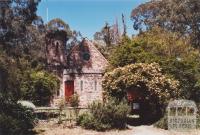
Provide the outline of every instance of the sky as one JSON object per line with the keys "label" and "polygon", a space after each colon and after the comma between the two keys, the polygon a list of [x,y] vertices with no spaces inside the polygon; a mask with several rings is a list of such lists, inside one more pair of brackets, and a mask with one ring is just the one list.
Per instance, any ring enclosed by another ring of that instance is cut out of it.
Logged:
{"label": "sky", "polygon": [[137,32],[133,30],[133,26],[132,28],[133,23],[130,18],[130,16],[132,9],[143,3],[147,2],[149,0],[41,0],[43,1],[39,3],[37,14],[42,17],[45,23],[55,18],[59,18],[69,25],[72,30],[80,31],[83,36],[93,40],[93,36],[95,32],[100,31],[103,26],[104,26],[107,21],[110,25],[115,23],[118,18],[118,20],[119,26],[122,22],[121,20],[122,12],[124,15],[126,20],[127,30],[128,35],[136,34]]}

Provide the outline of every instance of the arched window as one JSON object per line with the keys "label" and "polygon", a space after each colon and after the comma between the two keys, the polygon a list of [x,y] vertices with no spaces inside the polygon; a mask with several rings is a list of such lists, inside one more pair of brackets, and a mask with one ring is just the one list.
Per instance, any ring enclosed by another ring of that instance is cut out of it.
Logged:
{"label": "arched window", "polygon": [[59,50],[60,43],[58,42],[60,41],[56,41],[54,42],[55,46],[55,53],[58,54]]}

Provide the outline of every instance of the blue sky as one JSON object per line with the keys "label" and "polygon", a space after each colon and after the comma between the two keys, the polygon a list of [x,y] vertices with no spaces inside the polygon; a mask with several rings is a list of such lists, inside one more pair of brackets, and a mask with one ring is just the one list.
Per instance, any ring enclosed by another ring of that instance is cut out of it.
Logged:
{"label": "blue sky", "polygon": [[130,14],[133,8],[134,8],[143,3],[149,1],[147,0],[42,0],[39,5],[37,13],[38,13],[38,15],[42,17],[45,23],[47,22],[47,7],[48,9],[48,19],[49,21],[54,18],[59,18],[65,21],[69,25],[72,30],[76,30],[81,32],[84,37],[89,37],[87,38],[92,39],[95,32],[100,31],[101,29],[105,24],[105,22],[109,22],[107,23],[112,24],[116,21],[116,18],[118,18],[118,23],[121,24],[121,17],[122,13],[125,15],[127,27],[128,34],[131,35],[137,33],[133,30],[132,26],[133,22],[130,19]]}

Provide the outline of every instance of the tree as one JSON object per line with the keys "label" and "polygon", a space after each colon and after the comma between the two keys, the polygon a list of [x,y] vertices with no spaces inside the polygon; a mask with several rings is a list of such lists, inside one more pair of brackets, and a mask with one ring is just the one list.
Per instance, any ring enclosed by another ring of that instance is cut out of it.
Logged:
{"label": "tree", "polygon": [[132,10],[131,17],[134,22],[134,26],[133,24],[134,29],[139,30],[137,29],[141,30],[150,29],[155,26],[159,26],[167,30],[169,30],[173,32],[178,32],[182,35],[180,36],[185,36],[190,38],[190,43],[195,47],[199,48],[200,46],[200,38],[199,40],[200,32],[199,24],[200,20],[200,4],[198,0],[150,0],[152,1],[143,4]]}
{"label": "tree", "polygon": [[101,30],[100,32],[96,32],[94,35],[94,40],[99,41],[104,41],[106,45],[106,46],[110,47],[112,45],[117,45],[119,43],[121,36],[119,30],[118,23],[117,20],[115,24],[111,26],[107,23],[105,25]]}
{"label": "tree", "polygon": [[26,73],[26,77],[22,83],[21,88],[22,97],[23,99],[32,101],[35,104],[39,106],[42,106],[49,105],[50,101],[59,88],[59,82],[58,78],[55,75],[47,73],[48,72],[42,71],[29,71]]}
{"label": "tree", "polygon": [[181,91],[181,95],[187,99],[190,99],[195,101],[198,102],[200,101],[199,95],[200,93],[199,89],[199,85],[197,85],[197,83],[200,78],[200,73],[198,69],[200,65],[199,58],[200,60],[200,55],[199,57],[200,52],[196,49],[193,48],[189,43],[189,42],[188,38],[180,38],[180,34],[161,29],[162,28],[156,27],[158,28],[153,28],[150,30],[142,33],[135,38],[134,37],[134,42],[138,42],[145,52],[145,54],[147,54],[151,53],[152,58],[148,55],[143,55],[142,57],[146,60],[144,61],[148,63],[151,62],[157,62],[162,68],[164,73],[169,74],[174,76],[174,78],[180,81]]}
{"label": "tree", "polygon": [[23,107],[16,102],[22,98],[23,93],[21,87],[24,82],[26,76],[25,72],[32,70],[32,68],[35,70],[40,70],[44,68],[41,63],[43,63],[41,55],[40,55],[43,49],[43,36],[45,31],[43,23],[41,18],[37,17],[36,13],[37,9],[37,5],[39,4],[40,0],[5,0],[0,2],[0,109],[1,107],[0,116],[0,134],[7,134],[12,135],[19,134],[30,134],[29,132],[34,126],[34,118],[32,112],[34,111]]}
{"label": "tree", "polygon": [[46,28],[47,26],[47,31],[51,32],[64,31],[66,34],[68,40],[72,35],[72,31],[70,29],[69,25],[64,22],[64,21],[58,18],[54,19],[48,22]]}
{"label": "tree", "polygon": [[22,78],[23,78],[21,73],[20,75],[20,70],[18,69],[16,64],[14,60],[7,56],[4,52],[0,51],[0,102],[0,106],[1,110],[0,111],[0,134],[8,135],[25,134],[30,134],[29,132],[34,126],[34,117],[32,113],[32,110],[30,110],[21,106],[22,105],[17,104],[17,100],[19,100],[20,96],[20,82]]}
{"label": "tree", "polygon": [[110,24],[106,23],[104,27],[102,28],[101,32],[96,32],[94,35],[94,39],[97,40],[104,40],[106,44],[107,45],[109,45],[107,46],[111,45],[111,33],[110,29],[111,31],[111,26],[108,25]]}
{"label": "tree", "polygon": [[122,43],[111,52],[109,59],[111,65],[111,69],[118,67],[122,67],[129,64],[140,63],[150,63],[154,62],[158,63],[163,70],[161,71],[164,73],[174,77],[174,78],[180,82],[181,91],[180,95],[184,98],[193,100],[199,103],[200,99],[199,96],[200,92],[198,83],[200,78],[199,65],[200,67],[199,56],[199,51],[188,45],[188,38],[180,38],[178,33],[169,32],[158,27],[141,33],[132,39],[124,38]]}
{"label": "tree", "polygon": [[22,0],[10,0],[6,1],[1,1],[0,6],[1,4],[0,11],[0,28],[1,30],[0,37],[1,35],[0,42],[6,42],[8,45],[11,41],[13,42],[9,45],[12,45],[18,41],[24,40],[26,38],[25,33],[26,35],[26,26],[31,24],[34,19],[36,19],[37,4],[38,5],[40,1],[41,0],[30,0],[26,1]]}
{"label": "tree", "polygon": [[22,78],[22,74],[21,76],[20,71],[17,67],[17,63],[14,60],[9,57],[2,51],[0,51],[0,98],[6,99],[11,98],[13,100],[18,100],[20,97],[20,86],[19,88],[20,81]]}

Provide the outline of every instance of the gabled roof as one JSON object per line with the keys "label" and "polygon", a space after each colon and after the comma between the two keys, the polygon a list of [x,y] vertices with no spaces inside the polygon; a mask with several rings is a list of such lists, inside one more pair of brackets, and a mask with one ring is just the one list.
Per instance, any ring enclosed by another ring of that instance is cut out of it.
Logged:
{"label": "gabled roof", "polygon": [[105,68],[108,64],[108,62],[105,57],[101,54],[91,41],[84,39],[83,40],[80,44],[74,46],[68,54],[67,62],[70,69],[73,69],[74,72],[87,73],[102,73],[105,69]]}

